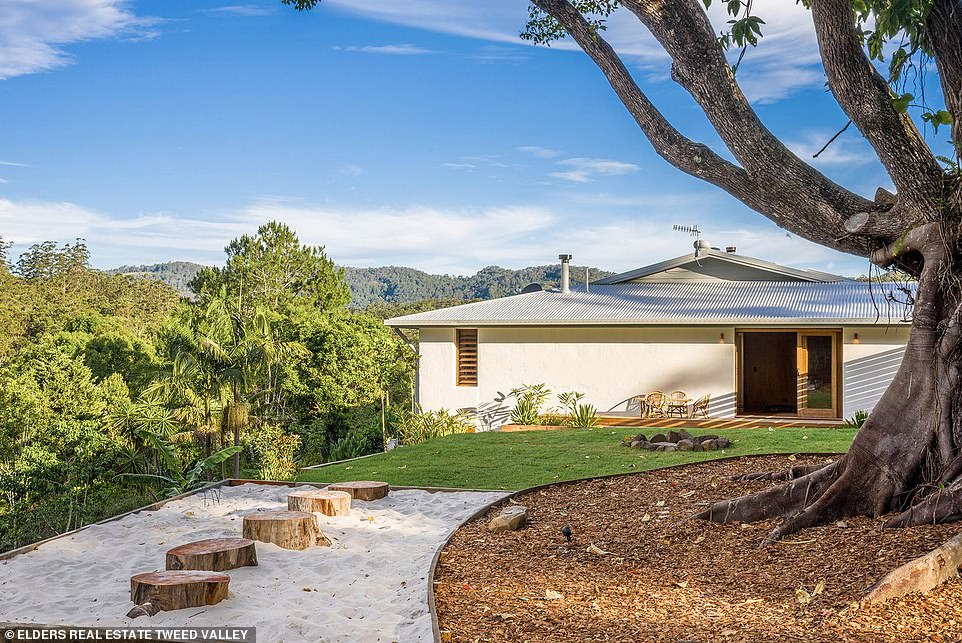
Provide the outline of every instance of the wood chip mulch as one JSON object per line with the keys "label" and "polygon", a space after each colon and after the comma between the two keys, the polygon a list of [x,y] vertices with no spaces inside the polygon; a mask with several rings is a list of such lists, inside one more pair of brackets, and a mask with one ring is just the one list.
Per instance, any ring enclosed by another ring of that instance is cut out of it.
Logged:
{"label": "wood chip mulch", "polygon": [[[848,518],[839,523],[808,529],[766,549],[760,543],[778,522],[720,525],[700,521],[678,522],[715,500],[741,495],[774,484],[770,482],[732,482],[728,476],[829,460],[813,456],[767,456],[689,465],[685,467],[560,485],[518,496],[515,501],[529,508],[529,525],[518,532],[490,534],[486,524],[500,510],[499,506],[459,529],[441,555],[434,586],[443,641],[673,641],[962,641],[962,582],[955,580],[923,596],[917,595],[862,608],[856,603],[867,587],[893,568],[938,546],[959,531],[959,525],[929,526],[880,531],[882,519]],[[574,536],[568,544],[560,530],[568,524]]]}

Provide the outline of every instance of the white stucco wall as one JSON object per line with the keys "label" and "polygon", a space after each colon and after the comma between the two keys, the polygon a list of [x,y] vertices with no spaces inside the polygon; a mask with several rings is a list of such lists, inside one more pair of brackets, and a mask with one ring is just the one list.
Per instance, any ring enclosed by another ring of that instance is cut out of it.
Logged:
{"label": "white stucco wall", "polygon": [[[418,379],[418,400],[424,410],[435,410],[442,408],[453,410],[464,408],[475,408],[479,405],[478,387],[456,386],[456,359],[455,328],[421,328],[419,334],[419,351],[420,355]],[[479,352],[481,342],[479,332]]]}
{"label": "white stucco wall", "polygon": [[[585,393],[585,400],[603,411],[634,395],[652,390],[684,390],[693,398],[708,393],[712,394],[711,415],[730,418],[735,412],[736,366],[733,327],[672,328],[515,328],[479,328],[478,387],[455,386],[455,330],[451,328],[422,328],[420,334],[419,400],[424,409],[478,409],[480,428],[490,428],[504,422],[514,400],[504,397],[510,390],[523,384],[545,383],[553,392],[578,391]],[[847,327],[842,332],[843,388],[843,417],[850,417],[857,410],[870,411],[899,367],[909,333],[906,327]]]}
{"label": "white stucco wall", "polygon": [[[881,327],[853,327],[845,328],[842,335],[843,347],[843,417],[849,418],[858,410],[871,411],[881,395],[894,376],[901,362],[909,333],[908,327]],[[855,333],[858,333],[858,343],[855,343]]]}
{"label": "white stucco wall", "polygon": [[695,398],[710,392],[712,396],[711,415],[729,416],[734,413],[735,368],[734,329],[730,327],[700,328],[479,328],[479,387],[459,387],[455,385],[454,329],[422,329],[420,337],[421,355],[420,401],[424,409],[478,407],[480,428],[500,425],[514,401],[503,399],[510,390],[523,384],[545,383],[553,392],[579,391],[585,394],[585,400],[603,411],[632,396],[651,390],[683,390]]}

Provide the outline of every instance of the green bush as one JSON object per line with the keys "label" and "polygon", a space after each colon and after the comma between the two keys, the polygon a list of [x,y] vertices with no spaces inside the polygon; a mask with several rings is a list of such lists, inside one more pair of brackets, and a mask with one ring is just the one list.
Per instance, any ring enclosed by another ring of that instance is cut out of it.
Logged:
{"label": "green bush", "polygon": [[868,418],[869,414],[866,410],[857,410],[851,418],[847,419],[844,424],[846,428],[853,428],[858,429],[862,427]]}
{"label": "green bush", "polygon": [[328,461],[333,462],[355,458],[375,452],[369,449],[369,441],[366,435],[361,431],[351,431],[341,437],[334,443],[331,446],[328,453]]}
{"label": "green bush", "polygon": [[597,410],[593,405],[579,402],[584,398],[584,393],[572,391],[559,394],[558,399],[561,404],[564,415],[564,424],[571,427],[586,428],[597,426],[598,422]]}
{"label": "green bush", "polygon": [[398,435],[403,445],[413,445],[422,443],[434,438],[457,433],[465,433],[473,431],[474,427],[468,415],[462,412],[452,413],[446,409],[442,408],[435,411],[423,411],[419,405],[416,412],[405,414],[397,424]]}
{"label": "green bush", "polygon": [[541,408],[551,393],[544,383],[535,385],[523,385],[510,391],[509,395],[517,400],[510,417],[511,423],[525,425],[536,425],[542,423],[541,414]]}
{"label": "green bush", "polygon": [[598,425],[597,409],[592,404],[576,404],[571,412],[568,416],[568,425],[573,427],[584,428],[590,428]]}
{"label": "green bush", "polygon": [[296,455],[301,443],[301,439],[299,435],[287,433],[277,425],[265,425],[254,431],[250,439],[250,444],[256,459],[259,477],[266,480],[287,480],[292,479],[296,476],[298,469],[296,461]]}

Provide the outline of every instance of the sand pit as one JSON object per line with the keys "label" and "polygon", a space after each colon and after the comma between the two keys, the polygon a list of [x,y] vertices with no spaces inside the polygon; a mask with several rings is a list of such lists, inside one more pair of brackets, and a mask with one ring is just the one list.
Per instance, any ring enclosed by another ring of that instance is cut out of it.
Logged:
{"label": "sand pit", "polygon": [[432,630],[427,601],[429,567],[435,550],[459,524],[483,505],[506,495],[497,493],[395,490],[386,498],[371,502],[354,502],[350,516],[330,517],[318,514],[318,523],[333,545],[297,551],[257,542],[258,567],[232,569],[229,598],[214,606],[159,613],[152,618],[126,619],[125,614],[130,609],[129,580],[132,574],[164,569],[166,550],[194,540],[240,535],[243,514],[258,508],[286,509],[288,487],[249,484],[221,489],[171,502],[156,511],[133,515],[50,542],[33,551],[0,562],[0,621],[98,627],[155,625],[164,626],[257,627],[257,640],[274,643],[297,641],[432,641]]}

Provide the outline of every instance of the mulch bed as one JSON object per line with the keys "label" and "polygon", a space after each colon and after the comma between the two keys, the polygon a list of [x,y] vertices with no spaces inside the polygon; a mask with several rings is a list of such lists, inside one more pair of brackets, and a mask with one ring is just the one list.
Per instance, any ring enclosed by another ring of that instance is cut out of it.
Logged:
{"label": "mulch bed", "polygon": [[[959,525],[929,526],[880,531],[881,519],[849,518],[840,523],[808,529],[766,549],[759,545],[777,522],[719,525],[702,521],[678,522],[718,499],[766,488],[772,482],[731,482],[727,476],[829,460],[814,456],[767,456],[724,461],[561,485],[521,495],[515,500],[529,508],[529,525],[518,532],[488,533],[487,522],[500,510],[496,508],[459,529],[441,555],[434,583],[441,630],[445,641],[893,641],[962,641],[962,581],[953,581],[931,592],[862,608],[856,603],[866,587],[895,567],[939,545],[959,531]],[[571,527],[574,541],[568,544],[560,531],[565,524]],[[588,552],[592,544],[606,554]]]}

